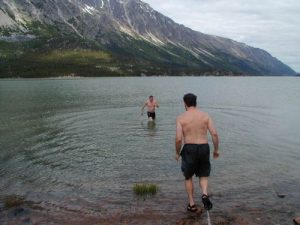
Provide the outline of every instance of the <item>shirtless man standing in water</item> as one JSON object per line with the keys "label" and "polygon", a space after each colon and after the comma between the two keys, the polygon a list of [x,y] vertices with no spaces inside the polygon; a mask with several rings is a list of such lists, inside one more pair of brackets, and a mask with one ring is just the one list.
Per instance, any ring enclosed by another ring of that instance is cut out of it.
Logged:
{"label": "shirtless man standing in water", "polygon": [[[176,159],[178,162],[180,155],[182,158],[182,164],[181,168],[185,179],[185,185],[188,196],[189,202],[187,210],[191,212],[196,212],[197,208],[194,201],[193,190],[194,190],[192,178],[194,174],[199,178],[199,182],[202,193],[202,201],[206,210],[209,210],[213,207],[208,195],[208,177],[209,177],[211,168],[210,163],[210,149],[208,143],[207,130],[210,133],[214,147],[213,155],[215,159],[219,156],[218,148],[219,142],[218,135],[211,118],[207,113],[201,111],[196,108],[196,101],[197,97],[193,94],[186,94],[183,99],[184,101],[186,112],[177,117],[176,124],[176,139],[175,143],[176,149]],[[180,152],[183,143],[184,144],[181,153]]]}
{"label": "shirtless man standing in water", "polygon": [[146,101],[141,110],[141,115],[143,115],[144,109],[147,105],[147,114],[148,118],[150,121],[154,121],[156,116],[155,113],[155,109],[156,107],[159,108],[159,105],[152,95],[151,95],[147,101]]}

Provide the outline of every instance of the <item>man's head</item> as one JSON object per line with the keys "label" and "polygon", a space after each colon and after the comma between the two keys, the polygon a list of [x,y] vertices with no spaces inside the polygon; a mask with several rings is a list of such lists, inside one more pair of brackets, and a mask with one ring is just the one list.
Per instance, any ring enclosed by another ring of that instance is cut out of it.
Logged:
{"label": "man's head", "polygon": [[153,101],[153,96],[151,94],[149,97],[150,102],[151,101]]}
{"label": "man's head", "polygon": [[191,93],[187,93],[189,94],[185,94],[183,98],[184,102],[187,108],[188,107],[195,107],[197,105],[197,101],[195,100],[197,100],[197,96]]}

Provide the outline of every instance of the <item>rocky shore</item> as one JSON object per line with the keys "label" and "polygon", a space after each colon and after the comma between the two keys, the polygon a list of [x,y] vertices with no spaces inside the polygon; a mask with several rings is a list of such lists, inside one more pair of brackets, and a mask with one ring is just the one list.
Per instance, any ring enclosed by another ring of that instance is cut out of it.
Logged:
{"label": "rocky shore", "polygon": [[[68,209],[63,206],[53,205],[47,203],[30,201],[20,196],[13,195],[5,197],[2,201],[0,211],[0,224],[12,225],[15,224],[53,224],[60,225],[70,224],[74,225],[89,224],[148,224],[167,224],[190,225],[207,225],[207,213],[204,209],[200,208],[197,213],[187,213],[181,205],[170,207],[168,213],[164,207],[162,210],[148,207],[148,206],[137,205],[131,208],[129,212],[124,212],[114,209],[106,209],[100,206],[99,207],[91,208],[87,211],[83,209],[73,210]],[[241,204],[231,209],[222,209],[216,208],[210,212],[211,225],[251,225],[274,224],[287,224],[288,221],[295,224],[300,224],[300,217],[298,217],[291,212],[283,212],[280,208],[276,207],[272,209],[258,208],[252,208]]]}

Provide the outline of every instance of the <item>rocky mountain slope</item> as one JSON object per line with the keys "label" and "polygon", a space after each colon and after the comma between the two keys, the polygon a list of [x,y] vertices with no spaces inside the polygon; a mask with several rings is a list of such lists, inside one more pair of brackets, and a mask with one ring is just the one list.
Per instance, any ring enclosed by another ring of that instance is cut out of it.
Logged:
{"label": "rocky mountain slope", "polygon": [[70,75],[92,76],[115,75],[150,75],[157,74],[182,75],[189,74],[200,75],[204,74],[247,75],[295,75],[294,71],[265,51],[232,40],[200,33],[178,24],[154,10],[147,4],[139,0],[35,0],[0,0],[0,77],[19,76],[24,77]]}

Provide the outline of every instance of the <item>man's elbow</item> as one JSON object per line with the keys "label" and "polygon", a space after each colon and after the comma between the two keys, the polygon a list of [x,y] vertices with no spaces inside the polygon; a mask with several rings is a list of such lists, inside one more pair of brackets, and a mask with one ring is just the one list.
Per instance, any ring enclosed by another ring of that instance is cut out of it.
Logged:
{"label": "man's elbow", "polygon": [[176,145],[181,145],[182,141],[182,139],[180,138],[176,138],[175,143],[176,141]]}
{"label": "man's elbow", "polygon": [[218,138],[218,134],[215,130],[215,132],[212,132],[211,135],[213,138]]}

